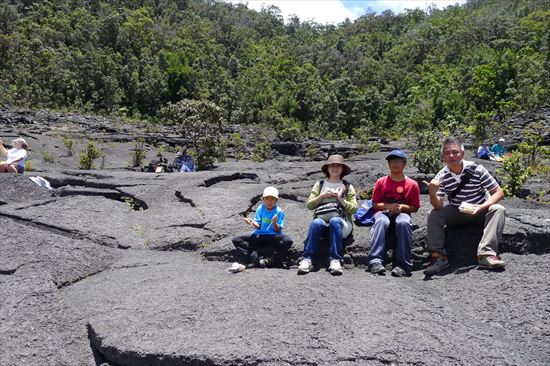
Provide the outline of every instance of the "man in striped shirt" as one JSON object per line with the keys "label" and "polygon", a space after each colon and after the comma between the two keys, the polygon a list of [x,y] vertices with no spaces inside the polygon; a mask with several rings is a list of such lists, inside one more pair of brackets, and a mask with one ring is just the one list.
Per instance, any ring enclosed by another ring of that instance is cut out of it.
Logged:
{"label": "man in striped shirt", "polygon": [[[432,275],[450,266],[449,265],[445,249],[445,234],[444,229],[446,225],[458,225],[472,223],[476,223],[484,226],[483,236],[478,246],[478,262],[480,266],[492,268],[502,268],[506,264],[497,256],[498,244],[501,239],[505,221],[505,208],[497,203],[503,199],[503,193],[497,182],[483,166],[479,165],[475,169],[468,168],[473,162],[463,160],[464,154],[464,147],[456,138],[450,137],[444,141],[442,149],[442,156],[446,166],[438,172],[429,185],[430,201],[433,207],[428,217],[427,234],[427,250],[431,252],[431,263],[424,272],[427,275]],[[461,179],[469,170],[472,174],[468,182],[458,190]],[[448,205],[443,205],[443,199],[446,194],[448,198]],[[470,207],[462,209],[466,205]]]}

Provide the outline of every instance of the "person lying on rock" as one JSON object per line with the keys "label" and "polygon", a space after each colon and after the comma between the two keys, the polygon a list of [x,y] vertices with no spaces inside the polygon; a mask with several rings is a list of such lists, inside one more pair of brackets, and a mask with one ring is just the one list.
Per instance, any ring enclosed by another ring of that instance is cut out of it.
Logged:
{"label": "person lying on rock", "polygon": [[383,266],[386,250],[386,238],[390,235],[396,235],[396,245],[394,253],[394,263],[391,275],[398,277],[407,277],[411,275],[411,245],[412,237],[411,214],[418,211],[420,204],[420,190],[417,182],[403,174],[407,161],[407,156],[402,150],[393,150],[386,157],[389,166],[390,174],[377,180],[373,192],[373,206],[377,211],[374,217],[375,221],[371,229],[371,247],[367,258],[369,271],[374,274],[384,275],[387,269]]}
{"label": "person lying on rock", "polygon": [[307,208],[314,211],[314,219],[310,224],[307,237],[304,243],[304,252],[298,268],[298,274],[308,274],[313,267],[312,259],[320,252],[321,237],[328,236],[329,244],[329,270],[332,275],[340,275],[344,273],[341,264],[343,253],[342,240],[351,234],[353,228],[352,217],[358,207],[354,187],[342,178],[351,172],[351,168],[346,163],[341,155],[331,155],[321,168],[327,179],[316,182],[307,201]]}
{"label": "person lying on rock", "polygon": [[[453,137],[445,139],[441,152],[446,166],[438,172],[429,185],[430,201],[433,207],[429,214],[427,228],[427,250],[431,252],[431,262],[424,272],[427,275],[432,275],[450,266],[449,265],[445,249],[445,234],[444,229],[446,225],[458,225],[472,223],[484,226],[483,235],[477,250],[478,262],[480,266],[491,268],[499,268],[504,267],[505,263],[497,254],[498,250],[498,244],[501,239],[505,221],[505,208],[499,204],[503,197],[503,192],[497,182],[485,168],[470,161],[463,160],[464,154],[464,147],[459,140]],[[447,194],[448,202],[447,206],[443,204],[443,199]]]}
{"label": "person lying on rock", "polygon": [[[278,191],[275,187],[269,186],[264,189],[262,196],[263,203],[258,206],[256,210],[254,219],[244,217],[244,222],[256,229],[250,234],[235,236],[232,241],[242,258],[241,262],[236,262],[230,267],[229,271],[234,273],[243,271],[247,268],[258,267],[264,268],[273,266],[278,267],[282,267],[287,258],[288,251],[293,243],[292,239],[288,235],[284,235],[282,232],[285,225],[285,214],[281,207],[277,204],[279,196]],[[273,257],[264,258],[259,258],[257,250],[261,247],[267,248],[273,252]]]}
{"label": "person lying on rock", "polygon": [[3,155],[7,156],[7,160],[0,162],[0,173],[8,172],[19,173],[23,173],[25,168],[25,161],[27,157],[27,152],[28,146],[26,140],[22,138],[17,138],[12,141],[13,148],[9,150],[5,149],[2,139],[0,139],[0,151]]}

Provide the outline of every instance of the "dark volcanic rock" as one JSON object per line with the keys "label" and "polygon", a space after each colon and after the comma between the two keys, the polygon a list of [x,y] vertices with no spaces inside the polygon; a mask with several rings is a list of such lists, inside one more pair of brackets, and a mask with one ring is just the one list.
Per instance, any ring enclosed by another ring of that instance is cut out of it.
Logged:
{"label": "dark volcanic rock", "polygon": [[[146,132],[141,127],[120,125],[107,119],[47,112],[12,114],[0,111],[0,136],[6,138],[21,134],[32,140],[34,171],[22,175],[0,174],[0,365],[187,365],[364,365],[549,364],[550,354],[547,346],[550,326],[546,311],[549,300],[550,219],[548,205],[520,199],[505,199],[508,217],[501,248],[508,267],[502,272],[477,270],[474,253],[481,233],[477,226],[449,229],[447,239],[453,267],[441,275],[426,279],[419,271],[425,263],[426,220],[430,207],[428,195],[421,195],[422,208],[413,216],[414,270],[412,278],[375,277],[363,270],[370,245],[370,228],[356,228],[346,249],[344,277],[331,277],[323,268],[306,276],[297,276],[294,269],[249,270],[234,276],[225,271],[236,254],[230,238],[250,230],[239,215],[251,216],[266,185],[278,186],[281,204],[287,215],[286,231],[294,240],[291,259],[298,260],[312,215],[304,206],[313,184],[322,177],[320,161],[270,161],[255,163],[247,160],[219,163],[212,172],[162,174],[133,172],[126,169],[133,137]],[[59,157],[55,164],[44,164],[39,157],[40,146],[52,150],[61,145],[60,135],[71,129],[91,138],[104,138],[105,169],[90,171],[74,170],[76,157]],[[354,171],[347,178],[358,191],[366,191],[388,170],[384,152],[356,156],[357,145],[319,142],[320,156],[336,152],[346,155]],[[182,143],[163,131],[148,134],[148,140],[173,145]],[[57,194],[47,193],[27,178],[37,174],[49,180]],[[406,173],[420,182],[431,178],[408,166]],[[301,153],[298,145],[283,147]],[[383,150],[403,146],[391,143]],[[487,164],[493,172],[499,165]]]}
{"label": "dark volcanic rock", "polygon": [[35,202],[39,200],[45,200],[50,198],[54,195],[39,188],[34,182],[29,179],[29,176],[16,174],[2,174],[0,182],[1,182],[0,197],[0,206],[9,203],[24,203]]}
{"label": "dark volcanic rock", "polygon": [[41,227],[36,227],[28,223],[0,217],[0,268],[11,268],[13,271],[0,273],[0,344],[0,360],[2,365],[68,364],[92,364],[93,356],[82,336],[82,328],[85,324],[77,325],[79,320],[72,308],[61,302],[62,289],[81,280],[106,270],[119,256],[117,252],[97,245],[89,241],[75,239]]}
{"label": "dark volcanic rock", "polygon": [[[436,364],[441,365],[470,364],[542,364],[550,355],[545,346],[549,322],[544,314],[550,273],[547,268],[548,256],[529,256],[526,263],[520,256],[509,254],[504,257],[511,264],[506,272],[498,273],[472,269],[425,282],[417,272],[409,279],[373,276],[362,271],[347,271],[343,277],[332,277],[326,271],[298,277],[292,270],[250,270],[240,275],[227,275],[223,264],[200,262],[188,255],[174,255],[167,264],[122,269],[95,277],[74,286],[72,292],[66,294],[65,301],[75,307],[93,309],[89,322],[89,334],[92,346],[109,362],[125,365],[186,365],[190,363],[200,365],[293,365],[297,364],[338,365]],[[524,277],[535,269],[539,274],[526,284]],[[146,258],[138,252],[133,261],[141,264]],[[507,306],[505,299],[514,299],[515,307]],[[529,288],[529,297],[517,296]]]}

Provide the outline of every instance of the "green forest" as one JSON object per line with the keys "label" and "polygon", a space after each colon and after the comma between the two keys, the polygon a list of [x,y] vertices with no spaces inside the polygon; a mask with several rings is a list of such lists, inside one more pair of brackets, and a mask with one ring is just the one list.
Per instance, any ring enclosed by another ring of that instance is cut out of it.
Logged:
{"label": "green forest", "polygon": [[101,114],[117,114],[131,119],[158,120],[163,108],[184,99],[208,102],[220,110],[224,121],[231,124],[271,126],[285,139],[320,136],[337,139],[360,135],[397,136],[431,130],[455,132],[459,128],[482,138],[487,134],[485,125],[497,116],[550,104],[550,0],[469,0],[467,4],[439,10],[373,13],[337,25],[322,25],[294,18],[285,23],[278,8],[272,7],[257,12],[246,7],[209,0],[67,0],[23,1],[3,0],[0,6],[0,104]]}

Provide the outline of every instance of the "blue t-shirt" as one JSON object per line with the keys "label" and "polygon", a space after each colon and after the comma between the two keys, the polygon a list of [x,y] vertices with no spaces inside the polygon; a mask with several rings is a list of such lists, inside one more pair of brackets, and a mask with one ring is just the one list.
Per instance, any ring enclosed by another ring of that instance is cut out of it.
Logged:
{"label": "blue t-shirt", "polygon": [[[254,221],[261,226],[253,232],[253,234],[266,235],[276,235],[281,234],[284,227],[285,215],[282,209],[277,205],[269,212],[262,202],[256,210],[254,220]],[[275,231],[273,224],[271,223],[272,219],[277,214],[277,223],[281,230],[280,232]]]}
{"label": "blue t-shirt", "polygon": [[497,143],[498,144],[494,144],[491,148],[491,151],[496,155],[500,157],[502,157],[506,152],[506,148],[503,144],[502,146]]}

